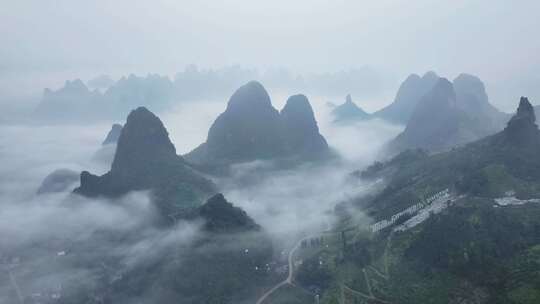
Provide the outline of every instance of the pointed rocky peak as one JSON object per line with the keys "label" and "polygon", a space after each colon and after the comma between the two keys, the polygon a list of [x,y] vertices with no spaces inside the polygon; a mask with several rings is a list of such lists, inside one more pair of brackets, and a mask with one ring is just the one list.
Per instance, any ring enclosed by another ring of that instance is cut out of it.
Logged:
{"label": "pointed rocky peak", "polygon": [[460,116],[459,112],[455,106],[455,93],[452,85],[446,78],[440,78],[431,91],[424,95],[417,105],[405,129],[390,145],[390,150],[397,151],[402,151],[406,149],[417,148],[426,149],[432,151],[439,151],[453,145],[459,140],[460,136],[459,130]]}
{"label": "pointed rocky peak", "polygon": [[347,94],[346,98],[346,102],[344,102],[350,104],[353,103],[352,98],[350,94]]}
{"label": "pointed rocky peak", "polygon": [[122,125],[120,124],[113,124],[105,139],[102,144],[103,145],[116,144],[121,133],[122,129]]}
{"label": "pointed rocky peak", "polygon": [[327,142],[320,133],[313,111],[308,99],[305,95],[300,94],[289,97],[285,105],[280,114],[283,128],[282,135],[285,154],[293,155],[310,156],[307,154],[316,155],[327,152],[328,148]]}
{"label": "pointed rocky peak", "polygon": [[409,75],[406,79],[400,86],[396,95],[395,103],[409,103],[414,104],[418,102],[421,97],[431,90],[438,81],[440,77],[436,73],[432,71],[427,71],[421,78],[418,74],[413,74]]}
{"label": "pointed rocky peak", "polygon": [[153,202],[161,215],[160,222],[167,222],[172,219],[171,215],[177,214],[183,210],[198,207],[208,195],[216,193],[214,184],[188,166],[184,160],[176,154],[175,148],[169,138],[167,131],[159,118],[147,109],[140,106],[129,114],[116,145],[116,151],[110,171],[98,177],[84,170],[80,176],[80,186],[74,190],[75,193],[89,197],[103,196],[109,198],[115,198],[123,195],[131,191],[149,191]]}
{"label": "pointed rocky peak", "polygon": [[151,161],[167,161],[178,158],[175,148],[169,138],[168,133],[160,119],[150,111],[144,107],[139,107],[130,113],[118,139],[116,154],[112,166],[112,171],[123,168],[128,168],[140,165],[144,162]]}
{"label": "pointed rocky peak", "polygon": [[421,118],[426,119],[433,114],[443,114],[445,113],[435,113],[449,108],[455,107],[455,98],[456,100],[454,89],[452,83],[445,78],[439,78],[437,82],[429,92],[424,95],[415,108],[407,127],[413,124],[417,124],[413,121]]}
{"label": "pointed rocky peak", "polygon": [[516,114],[511,118],[506,127],[504,131],[508,139],[513,142],[518,144],[523,143],[534,140],[537,140],[538,134],[538,128],[535,123],[536,119],[534,109],[527,97],[521,97],[519,105]]}
{"label": "pointed rocky peak", "polygon": [[186,155],[190,162],[197,163],[229,163],[251,161],[258,159],[267,159],[276,157],[281,151],[280,117],[279,113],[272,105],[268,93],[259,82],[252,81],[238,88],[231,97],[226,110],[217,117],[209,130],[206,143]]}
{"label": "pointed rocky peak", "polygon": [[367,119],[371,116],[354,103],[350,94],[348,94],[344,103],[340,105],[333,109],[332,113],[335,118],[335,122],[354,121],[358,121]]}
{"label": "pointed rocky peak", "polygon": [[416,129],[423,132],[429,131],[429,128],[443,122],[437,120],[449,115],[453,108],[455,108],[455,94],[452,83],[445,78],[439,78],[439,79],[432,89],[423,97],[416,107],[406,128],[406,130],[411,129]]}
{"label": "pointed rocky peak", "polygon": [[532,105],[529,101],[527,97],[522,97],[521,96],[519,105],[516,114],[511,120],[520,120],[520,119],[524,120],[528,123],[530,124],[534,124],[536,120],[534,109]]}
{"label": "pointed rocky peak", "polygon": [[406,103],[415,96],[418,95],[418,91],[421,85],[422,81],[421,77],[416,74],[411,74],[403,81],[399,87],[394,100],[394,103],[400,104],[401,103]]}
{"label": "pointed rocky peak", "polygon": [[467,112],[475,112],[482,111],[482,107],[489,106],[488,96],[487,95],[484,84],[478,77],[473,75],[462,73],[453,80],[453,84],[455,89],[458,103],[458,106]]}
{"label": "pointed rocky peak", "polygon": [[224,194],[219,193],[210,198],[206,203],[199,208],[199,214],[205,221],[205,230],[212,232],[228,232],[226,233],[234,232],[255,231],[260,229],[260,226],[256,224],[252,218],[241,208],[233,206],[233,204],[227,201],[223,195]]}
{"label": "pointed rocky peak", "polygon": [[429,84],[430,83],[435,84],[438,80],[440,78],[438,74],[433,71],[428,71],[421,77],[422,81],[423,81]]}
{"label": "pointed rocky peak", "polygon": [[283,119],[287,120],[300,121],[316,124],[316,123],[312,107],[307,97],[301,94],[291,96],[287,99],[286,104],[280,113]]}
{"label": "pointed rocky peak", "polygon": [[420,101],[433,87],[440,77],[433,72],[428,72],[421,77],[416,74],[409,75],[401,84],[397,92],[393,103],[373,114],[376,116],[389,121],[401,124],[407,124],[417,105]]}
{"label": "pointed rocky peak", "polygon": [[244,110],[248,110],[259,108],[272,108],[271,100],[266,90],[260,82],[254,81],[250,81],[235,91],[228,102],[227,111]]}

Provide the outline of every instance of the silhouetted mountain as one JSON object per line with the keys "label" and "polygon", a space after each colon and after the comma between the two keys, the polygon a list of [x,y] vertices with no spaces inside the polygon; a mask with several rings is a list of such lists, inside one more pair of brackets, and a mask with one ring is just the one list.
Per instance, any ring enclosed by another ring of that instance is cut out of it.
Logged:
{"label": "silhouetted mountain", "polygon": [[[219,194],[211,198],[203,205],[193,209],[193,221],[183,220],[178,226],[161,229],[157,239],[140,237],[149,233],[148,227],[136,228],[132,231],[113,233],[109,235],[102,233],[93,234],[89,241],[82,244],[76,240],[68,240],[73,249],[68,253],[77,261],[84,261],[89,264],[84,268],[100,274],[100,280],[95,284],[80,283],[76,292],[67,292],[61,295],[64,303],[133,303],[133,299],[143,299],[149,303],[171,303],[208,304],[221,303],[225,304],[250,303],[268,286],[273,285],[281,276],[274,271],[274,253],[271,237],[251,219],[242,209],[235,207]],[[124,258],[119,258],[117,250],[125,248],[137,250],[138,258],[127,267]],[[95,295],[99,295],[98,300],[86,300]],[[105,243],[111,247],[95,249]],[[203,225],[199,228],[199,219]]]}
{"label": "silhouetted mountain", "polygon": [[[540,132],[535,122],[534,110],[526,97],[522,97],[516,113],[508,123],[505,129],[497,133],[446,152],[426,156],[416,153],[419,157],[414,158],[402,156],[412,153],[406,150],[385,164],[376,164],[364,172],[363,176],[374,178],[380,177],[376,173],[392,172],[388,189],[393,189],[385,195],[395,196],[400,191],[409,192],[413,189],[426,188],[454,187],[460,191],[483,196],[494,197],[503,196],[505,192],[512,191],[523,197],[540,196],[540,159],[538,155],[540,148]],[[379,209],[384,209],[385,203],[376,202],[372,205]],[[389,204],[394,205],[397,200],[388,199]],[[380,200],[387,200],[383,194]]]}
{"label": "silhouetted mountain", "polygon": [[204,199],[215,191],[213,183],[192,170],[176,152],[174,145],[170,141],[167,131],[158,117],[143,107],[140,107],[130,113],[119,138],[115,155],[110,171],[101,176],[96,176],[85,171],[81,173],[81,185],[74,192],[90,197],[97,196],[116,197],[134,190],[152,190],[156,203],[163,213],[167,215],[174,213],[180,209],[197,205]]}
{"label": "silhouetted mountain", "polygon": [[122,129],[122,125],[120,124],[113,124],[105,139],[102,144],[103,145],[112,144],[116,144],[121,133]]}
{"label": "silhouetted mountain", "polygon": [[[510,120],[504,130],[453,150],[428,156],[420,152],[404,152],[390,161],[372,166],[361,176],[384,180],[381,190],[372,197],[360,199],[355,203],[375,219],[388,219],[419,201],[425,201],[425,195],[445,189],[450,189],[450,197],[428,206],[438,205],[440,207],[424,209],[424,213],[410,215],[415,216],[403,230],[394,230],[402,221],[392,225],[368,240],[354,244],[348,244],[345,266],[355,262],[366,269],[387,263],[385,267],[388,278],[377,281],[378,290],[386,290],[379,295],[383,301],[405,303],[447,302],[450,295],[464,303],[534,303],[537,298],[527,296],[536,294],[537,287],[528,284],[540,280],[540,264],[533,262],[539,257],[538,246],[538,228],[540,224],[540,206],[537,201],[540,196],[540,132],[535,122],[534,109],[526,98],[522,96],[516,113]],[[365,276],[365,272],[359,271],[354,275],[361,278]]]}
{"label": "silhouetted mountain", "polygon": [[364,99],[380,98],[394,81],[390,75],[383,74],[368,67],[347,70],[330,73],[297,75],[285,69],[270,69],[262,73],[254,69],[243,68],[237,65],[215,69],[202,69],[194,65],[187,65],[184,70],[176,73],[172,82],[169,78],[154,74],[143,76],[130,75],[114,81],[106,75],[102,75],[87,81],[88,88],[95,89],[95,95],[92,102],[86,101],[85,93],[72,95],[68,100],[62,98],[57,94],[61,89],[43,97],[36,114],[35,119],[53,121],[57,123],[99,121],[108,121],[122,118],[132,109],[138,106],[145,106],[151,108],[157,113],[170,108],[178,103],[218,101],[243,84],[252,79],[259,79],[269,87],[288,91],[293,90],[298,90],[319,96],[338,96],[345,92],[349,92]]}
{"label": "silhouetted mountain", "polygon": [[456,96],[452,85],[448,80],[441,78],[429,93],[424,96],[418,104],[409,121],[404,131],[395,138],[389,145],[391,151],[402,151],[408,149],[422,148],[432,151],[440,151],[464,142],[471,137],[463,132],[469,131],[462,128],[462,121],[468,120],[465,113],[457,108],[456,103]]}
{"label": "silhouetted mountain", "polygon": [[64,87],[56,91],[45,89],[42,99],[36,110],[36,119],[48,120],[60,123],[65,122],[79,122],[115,119],[123,116],[130,110],[140,105],[149,106],[161,110],[169,107],[174,95],[173,84],[168,78],[154,74],[150,74],[145,77],[136,76],[132,74],[128,77],[123,77],[109,87],[102,94],[98,89],[90,91],[81,80],[67,81]]}
{"label": "silhouetted mountain", "polygon": [[333,109],[332,113],[335,122],[343,122],[360,121],[365,120],[370,118],[370,114],[367,113],[359,107],[353,102],[350,94],[346,96],[346,102],[338,106]]}
{"label": "silhouetted mountain", "polygon": [[526,97],[521,97],[518,109],[516,113],[509,121],[503,133],[504,135],[504,142],[517,147],[540,147],[540,133],[536,124],[536,117],[534,109]]}
{"label": "silhouetted mountain", "polygon": [[69,169],[57,169],[45,177],[38,190],[37,189],[37,194],[53,193],[60,192],[72,191],[79,179],[80,173]]}
{"label": "silhouetted mountain", "polygon": [[224,112],[218,116],[212,125],[208,133],[207,141],[186,156],[187,160],[197,163],[230,163],[248,161],[259,159],[268,159],[278,156],[282,150],[280,134],[280,117],[278,111],[272,106],[269,95],[260,83],[253,81],[241,87],[232,95]]}
{"label": "silhouetted mountain", "polygon": [[249,217],[245,211],[238,207],[236,207],[225,199],[223,195],[220,193],[212,197],[203,205],[199,209],[199,214],[205,221],[205,230],[213,232],[222,233],[256,231],[260,229],[260,226],[255,223],[252,218]]}
{"label": "silhouetted mountain", "polygon": [[200,165],[223,165],[256,160],[292,158],[298,158],[319,155],[327,150],[327,143],[319,133],[312,109],[306,97],[302,95],[296,95],[290,98],[281,114],[272,106],[269,95],[260,83],[253,81],[241,87],[231,96],[227,108],[214,122],[209,130],[207,141],[185,156],[188,161]]}
{"label": "silhouetted mountain", "polygon": [[453,80],[453,84],[456,95],[456,103],[457,107],[464,111],[473,119],[482,121],[482,123],[488,132],[496,132],[502,130],[509,119],[510,119],[511,115],[501,112],[490,103],[483,82],[478,77],[468,74],[461,74]]}
{"label": "silhouetted mountain", "polygon": [[55,121],[76,121],[81,119],[81,117],[87,117],[94,120],[97,114],[96,111],[100,106],[101,94],[97,91],[90,91],[86,85],[79,79],[72,81],[66,81],[64,87],[55,91],[48,89],[44,90],[41,102],[37,106],[35,113],[39,118],[52,119]]}
{"label": "silhouetted mountain", "polygon": [[172,81],[166,76],[161,76],[157,74],[149,74],[145,77],[140,77],[132,74],[127,77],[123,77],[117,81],[114,85],[107,89],[103,95],[104,102],[109,107],[111,112],[125,115],[128,111],[141,105],[146,106],[150,106],[158,111],[168,108],[173,99],[174,93],[174,87]]}
{"label": "silhouetted mountain", "polygon": [[421,148],[432,152],[443,151],[494,133],[502,129],[501,124],[503,114],[499,112],[489,104],[481,83],[477,78],[465,74],[457,78],[460,95],[456,95],[453,84],[441,77],[432,90],[421,99],[404,131],[395,138],[388,146],[390,152],[397,152],[409,149]]}
{"label": "silhouetted mountain", "polygon": [[372,114],[374,117],[378,117],[387,121],[400,124],[407,124],[420,100],[429,92],[430,92],[440,77],[436,73],[429,71],[421,77],[416,74],[409,75],[405,81],[400,86],[393,103],[382,109]]}
{"label": "silhouetted mountain", "polygon": [[306,96],[300,94],[289,97],[284,107],[280,113],[283,131],[284,143],[284,156],[294,156],[305,157],[309,159],[327,154],[329,150],[328,145],[324,137],[319,133],[319,129],[311,106]]}

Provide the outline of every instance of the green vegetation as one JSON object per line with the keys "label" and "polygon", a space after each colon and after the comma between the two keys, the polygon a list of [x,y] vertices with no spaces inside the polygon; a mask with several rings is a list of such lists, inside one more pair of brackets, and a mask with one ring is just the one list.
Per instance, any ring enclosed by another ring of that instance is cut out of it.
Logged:
{"label": "green vegetation", "polygon": [[[389,303],[506,303],[538,303],[540,296],[540,204],[530,203],[518,205],[498,206],[493,199],[508,195],[524,199],[540,197],[540,135],[528,102],[522,98],[518,112],[504,131],[454,150],[429,156],[418,150],[404,152],[388,162],[375,164],[356,176],[360,178],[386,178],[386,186],[376,195],[351,203],[352,207],[363,209],[376,219],[386,219],[432,193],[449,187],[455,199],[450,207],[437,214],[433,214],[424,222],[404,232],[392,232],[389,228],[375,235],[359,233],[347,240],[345,248],[337,242],[324,250],[333,254],[336,262],[323,269],[315,267],[312,263],[305,263],[301,271],[306,278],[317,278],[326,283],[321,303],[375,303],[382,301]],[[345,206],[340,206],[338,215],[347,226],[353,224]]]}

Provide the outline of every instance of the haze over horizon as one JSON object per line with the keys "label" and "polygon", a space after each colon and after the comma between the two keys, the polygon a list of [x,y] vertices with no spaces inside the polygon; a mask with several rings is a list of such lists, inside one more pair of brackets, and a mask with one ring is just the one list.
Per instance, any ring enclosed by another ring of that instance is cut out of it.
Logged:
{"label": "haze over horizon", "polygon": [[0,304],[332,304],[369,303],[420,304],[540,304],[540,97],[540,1],[419,0],[299,0],[295,1],[81,0],[0,0],[0,297]]}
{"label": "haze over horizon", "polygon": [[512,3],[505,1],[380,1],[288,1],[257,2],[236,0],[220,3],[209,1],[171,1],[161,0],[152,2],[110,1],[62,1],[53,5],[40,1],[3,2],[0,17],[4,25],[0,30],[4,46],[0,51],[0,89],[4,96],[15,97],[29,93],[40,94],[44,87],[58,88],[66,79],[87,78],[107,73],[114,77],[133,73],[139,74],[154,73],[172,75],[190,64],[212,69],[239,64],[243,67],[264,70],[284,68],[295,74],[321,73],[369,67],[390,79],[384,97],[367,105],[372,111],[389,104],[400,82],[409,74],[433,70],[442,76],[452,78],[463,72],[478,75],[485,83],[492,103],[504,111],[512,111],[519,95],[529,96],[533,104],[540,104],[540,76],[535,72],[540,66],[540,41],[534,31],[540,24],[536,14],[540,6],[535,0]]}

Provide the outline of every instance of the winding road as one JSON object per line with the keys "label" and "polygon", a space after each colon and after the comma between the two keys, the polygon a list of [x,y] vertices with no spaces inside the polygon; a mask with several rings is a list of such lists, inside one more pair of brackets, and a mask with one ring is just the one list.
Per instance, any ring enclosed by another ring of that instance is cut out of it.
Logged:
{"label": "winding road", "polygon": [[295,253],[300,247],[302,242],[311,238],[314,238],[322,235],[326,232],[319,232],[321,233],[311,235],[300,239],[290,251],[288,255],[288,275],[286,279],[280,282],[266,292],[257,300],[256,304],[261,304],[274,292],[285,285],[293,285],[294,269],[294,257]]}

